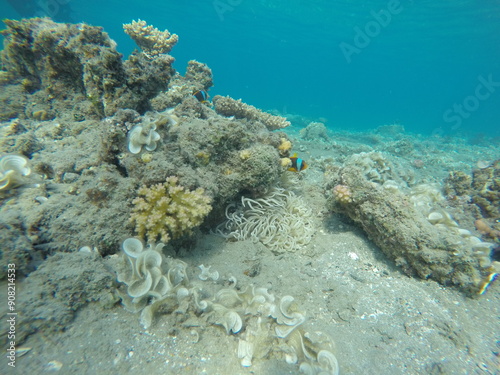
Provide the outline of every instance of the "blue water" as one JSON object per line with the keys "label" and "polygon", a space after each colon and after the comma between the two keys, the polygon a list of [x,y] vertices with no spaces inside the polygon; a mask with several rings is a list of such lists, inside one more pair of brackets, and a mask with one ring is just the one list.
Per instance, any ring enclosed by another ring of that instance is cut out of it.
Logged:
{"label": "blue water", "polygon": [[[122,30],[121,24],[140,18],[155,26],[179,34],[180,40],[171,53],[176,59],[175,68],[183,73],[188,60],[194,59],[208,64],[213,69],[215,84],[209,94],[229,95],[264,109],[325,119],[331,129],[366,130],[385,124],[400,123],[408,131],[425,134],[472,135],[479,133],[489,136],[500,136],[500,0],[400,0],[375,0],[369,1],[345,0],[151,0],[140,2],[128,0],[36,0],[35,5],[39,13],[46,13],[61,21],[84,22],[102,26],[118,44],[118,48],[126,57],[136,46]],[[32,0],[2,0],[2,17],[20,18],[21,14],[13,8]]]}

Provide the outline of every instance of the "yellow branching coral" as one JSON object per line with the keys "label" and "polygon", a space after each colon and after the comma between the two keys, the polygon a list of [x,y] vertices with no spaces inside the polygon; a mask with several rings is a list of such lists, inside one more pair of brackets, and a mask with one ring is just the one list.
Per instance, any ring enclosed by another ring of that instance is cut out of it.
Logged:
{"label": "yellow branching coral", "polygon": [[287,139],[285,138],[281,138],[281,142],[278,148],[280,155],[284,156],[287,155],[292,147],[292,143]]}
{"label": "yellow branching coral", "polygon": [[282,167],[289,167],[292,163],[291,159],[287,157],[285,157],[280,159],[280,163]]}
{"label": "yellow branching coral", "polygon": [[252,153],[253,152],[249,149],[243,149],[245,150],[241,150],[239,154],[241,160],[247,160],[251,157]]}
{"label": "yellow branching coral", "polygon": [[178,40],[178,36],[176,34],[172,34],[167,30],[161,31],[151,25],[149,25],[144,21],[139,19],[138,21],[132,21],[132,23],[123,25],[123,29],[136,43],[142,50],[146,54],[153,57],[162,54],[168,54]]}
{"label": "yellow branching coral", "polygon": [[159,236],[161,241],[165,243],[169,241],[171,237],[177,238],[182,235],[190,233],[191,229],[200,225],[211,209],[211,199],[204,194],[204,189],[200,188],[192,191],[178,185],[178,178],[174,176],[168,178],[164,184],[157,184],[150,187],[143,186],[138,191],[138,197],[133,200],[134,205],[130,219],[130,222],[135,223],[135,230],[141,238],[147,237],[147,241],[151,243],[155,242]]}

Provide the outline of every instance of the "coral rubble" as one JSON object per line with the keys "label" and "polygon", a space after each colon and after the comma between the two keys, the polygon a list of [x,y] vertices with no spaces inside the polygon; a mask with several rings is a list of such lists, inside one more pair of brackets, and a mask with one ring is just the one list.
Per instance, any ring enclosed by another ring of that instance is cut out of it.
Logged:
{"label": "coral rubble", "polygon": [[499,241],[500,225],[498,221],[500,218],[500,159],[491,163],[479,163],[480,168],[474,169],[471,176],[461,171],[451,171],[448,177],[445,181],[445,191],[447,198],[450,202],[456,202],[470,210],[474,215],[476,219],[476,226],[479,231],[491,239]]}

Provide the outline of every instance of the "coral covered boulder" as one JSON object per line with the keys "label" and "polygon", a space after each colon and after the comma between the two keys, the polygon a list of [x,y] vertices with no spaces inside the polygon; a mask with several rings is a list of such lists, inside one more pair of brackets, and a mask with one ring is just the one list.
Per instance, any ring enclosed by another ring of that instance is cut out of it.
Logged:
{"label": "coral covered boulder", "polygon": [[[101,117],[114,114],[118,108],[133,108],[142,112],[148,109],[148,101],[166,87],[173,72],[171,56],[163,54],[150,61],[143,54],[133,55],[126,62],[122,62],[122,55],[116,51],[116,44],[101,28],[83,23],[77,24],[68,24],[56,23],[47,18],[35,18],[23,20],[4,20],[8,29],[1,31],[4,38],[4,49],[0,55],[3,68],[3,81],[8,84],[8,92],[19,86],[24,92],[33,93],[39,91],[38,100],[46,105],[42,109],[51,115],[63,109],[70,108],[85,99],[87,105],[79,105],[83,114]],[[10,116],[19,115],[20,108],[13,112],[11,103],[6,103],[8,108],[2,111]],[[61,102],[53,102],[54,98],[66,103],[64,107]]]}
{"label": "coral covered boulder", "polygon": [[409,188],[400,179],[399,184],[390,177],[396,178],[395,169],[380,153],[363,153],[352,156],[329,184],[334,187],[331,201],[333,209],[346,215],[360,226],[381,250],[407,273],[426,279],[432,279],[444,285],[453,285],[470,295],[482,294],[494,274],[500,270],[500,263],[490,259],[491,243],[484,242],[467,230],[460,227],[441,204],[444,198],[438,189],[428,183]]}

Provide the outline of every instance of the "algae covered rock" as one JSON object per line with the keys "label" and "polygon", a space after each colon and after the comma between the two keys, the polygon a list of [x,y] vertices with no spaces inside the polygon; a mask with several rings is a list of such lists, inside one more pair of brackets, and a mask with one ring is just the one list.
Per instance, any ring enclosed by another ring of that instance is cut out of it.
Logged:
{"label": "algae covered rock", "polygon": [[168,54],[178,40],[178,36],[176,34],[172,34],[167,30],[161,31],[153,26],[146,23],[146,21],[140,19],[136,21],[134,20],[129,24],[124,24],[123,27],[124,31],[131,37],[142,50],[145,53],[150,56],[157,56],[161,54]]}
{"label": "algae covered rock", "polygon": [[[149,100],[167,87],[169,79],[174,72],[172,66],[173,58],[165,54],[158,55],[153,59],[148,59],[144,53],[132,55],[128,60],[122,62],[122,56],[116,49],[116,44],[101,27],[92,26],[84,23],[76,24],[55,23],[46,17],[20,20],[4,20],[7,28],[2,31],[4,38],[4,48],[0,56],[3,68],[8,79],[3,80],[4,92],[12,91],[11,87],[21,86],[24,92],[33,95],[32,102],[42,103],[40,109],[48,113],[55,113],[72,108],[79,102],[85,101],[89,105],[80,107],[79,115],[102,117],[112,115],[120,108],[132,108],[143,112],[149,108]],[[1,112],[10,117],[0,117],[4,120],[15,116],[26,115],[31,118],[32,113],[22,113],[15,105],[4,101],[6,109]]]}
{"label": "algae covered rock", "polygon": [[482,294],[494,273],[498,272],[499,264],[490,259],[491,244],[482,241],[466,230],[461,228],[439,204],[444,198],[436,188],[431,185],[421,185],[410,189],[389,185],[380,180],[380,168],[384,169],[382,163],[370,173],[365,170],[367,163],[357,155],[353,155],[339,171],[334,184],[342,184],[350,193],[350,199],[339,200],[332,195],[331,204],[333,209],[346,215],[359,225],[373,242],[379,246],[382,251],[408,274],[435,280],[444,285],[453,285],[470,295]]}
{"label": "algae covered rock", "polygon": [[56,23],[47,18],[35,18],[21,21],[11,20],[4,20],[7,29],[2,32],[4,36],[4,49],[1,55],[2,64],[12,79],[12,83],[21,83],[29,94],[41,89],[51,99],[67,100],[72,96],[81,95],[102,106],[105,106],[104,97],[115,97],[117,89],[125,85],[124,72],[121,60],[121,55],[115,50],[116,45],[101,28],[84,24],[68,24]]}
{"label": "algae covered rock", "polygon": [[451,171],[448,176],[448,177],[445,181],[445,185],[444,190],[447,196],[455,196],[470,195],[472,191],[471,190],[472,178],[464,172],[460,171]]}
{"label": "algae covered rock", "polygon": [[22,312],[19,316],[18,329],[16,336],[17,342],[21,343],[29,335],[37,331],[42,331],[46,334],[65,329],[78,310],[85,305],[92,302],[100,302],[106,305],[113,302],[114,298],[110,293],[114,284],[115,276],[105,267],[101,258],[87,253],[78,252],[74,253],[60,253],[49,258],[24,281],[23,292],[19,294],[17,304],[22,307]]}
{"label": "algae covered rock", "polygon": [[500,160],[497,160],[487,167],[474,170],[473,175],[472,187],[474,190],[472,194],[473,196],[473,202],[477,204],[481,209],[485,217],[500,218]]}
{"label": "algae covered rock", "polygon": [[327,128],[323,123],[319,122],[311,122],[308,126],[300,130],[300,137],[303,139],[313,141],[329,141],[329,137],[327,133]]}

